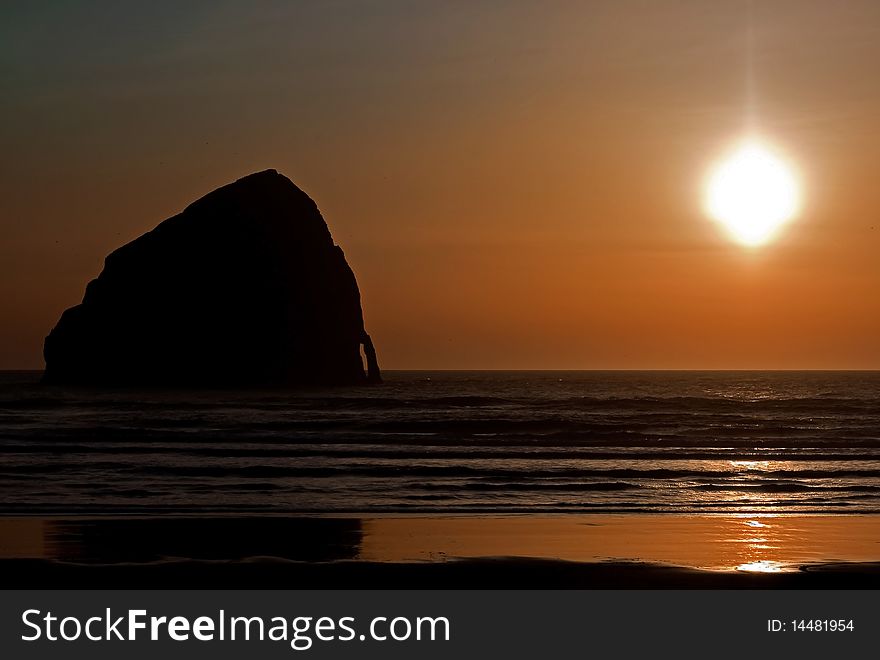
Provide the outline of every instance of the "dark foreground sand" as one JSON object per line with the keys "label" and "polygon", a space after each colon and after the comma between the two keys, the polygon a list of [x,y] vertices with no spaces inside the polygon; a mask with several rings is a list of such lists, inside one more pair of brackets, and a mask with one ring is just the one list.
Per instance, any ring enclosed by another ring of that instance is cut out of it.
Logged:
{"label": "dark foreground sand", "polygon": [[776,516],[766,515],[634,515],[383,517],[277,517],[0,518],[0,583],[5,588],[542,588],[863,588],[880,589],[880,516]]}
{"label": "dark foreground sand", "polygon": [[602,562],[590,563],[521,558],[491,558],[430,563],[384,563],[353,561],[317,563],[293,562],[268,558],[256,558],[235,562],[175,561],[151,564],[84,565],[42,560],[0,560],[0,583],[7,589],[61,588],[112,589],[154,588],[335,589],[655,589],[880,589],[880,564],[825,564],[805,566],[797,570],[773,573],[701,570],[652,564]]}

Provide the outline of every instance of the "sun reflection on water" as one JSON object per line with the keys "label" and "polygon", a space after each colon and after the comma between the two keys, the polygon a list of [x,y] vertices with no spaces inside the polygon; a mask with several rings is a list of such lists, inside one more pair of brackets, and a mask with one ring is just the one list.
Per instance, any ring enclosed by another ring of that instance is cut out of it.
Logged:
{"label": "sun reflection on water", "polygon": [[742,521],[742,536],[735,540],[741,544],[743,555],[738,558],[739,563],[734,567],[736,571],[769,573],[782,572],[787,565],[768,556],[773,551],[780,550],[779,541],[774,532],[773,525],[767,522],[753,518],[749,518]]}
{"label": "sun reflection on water", "polygon": [[741,564],[736,567],[737,571],[751,572],[772,573],[781,572],[785,565],[769,560],[761,560],[752,562]]}

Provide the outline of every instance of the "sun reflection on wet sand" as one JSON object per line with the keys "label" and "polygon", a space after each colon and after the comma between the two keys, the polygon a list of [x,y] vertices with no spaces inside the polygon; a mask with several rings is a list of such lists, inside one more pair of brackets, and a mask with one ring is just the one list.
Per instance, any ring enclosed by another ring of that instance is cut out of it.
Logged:
{"label": "sun reflection on wet sand", "polygon": [[770,573],[780,572],[785,569],[785,565],[776,562],[765,560],[741,564],[735,568],[739,571]]}
{"label": "sun reflection on wet sand", "polygon": [[774,540],[775,526],[769,522],[771,517],[767,516],[767,522],[756,519],[743,520],[742,538],[739,539],[747,556],[747,560],[734,567],[737,571],[758,572],[779,572],[788,568],[793,568],[793,565],[786,565],[782,562],[767,558],[767,556],[782,549]]}
{"label": "sun reflection on wet sand", "polygon": [[[347,517],[338,521],[346,531],[346,558],[377,562],[406,562],[445,561],[458,558],[508,557],[555,559],[583,562],[615,561],[655,563],[714,570],[752,572],[785,572],[807,564],[827,562],[880,562],[880,515],[843,515],[807,516],[774,514],[688,515],[629,515],[587,514],[562,516],[427,516]],[[69,559],[96,553],[110,562],[119,561],[138,544],[130,535],[154,519],[119,520],[101,534],[89,533],[96,521],[63,519],[0,519],[0,559],[25,558]],[[229,533],[229,521],[208,518],[186,520],[190,541],[204,539],[213,558],[234,550],[236,557],[268,555],[327,562],[327,550],[338,547],[341,538],[333,523],[336,517],[314,518],[238,519],[251,527],[255,539],[225,543],[223,534]],[[179,534],[155,525],[149,526],[152,551],[182,553]],[[306,541],[299,532],[279,535],[279,531],[300,529],[305,524],[309,530]],[[111,534],[116,527],[128,531]],[[267,551],[266,538],[274,541]],[[78,552],[78,547],[87,548],[89,553]],[[62,529],[64,542],[57,542]]]}
{"label": "sun reflection on wet sand", "polygon": [[359,558],[376,561],[433,561],[451,558],[494,557],[520,557],[553,558],[574,561],[637,561],[730,571],[775,572],[797,569],[800,565],[830,561],[880,561],[880,516],[799,516],[772,514],[742,515],[694,515],[579,515],[535,518],[525,517],[372,518],[364,521],[364,540]]}

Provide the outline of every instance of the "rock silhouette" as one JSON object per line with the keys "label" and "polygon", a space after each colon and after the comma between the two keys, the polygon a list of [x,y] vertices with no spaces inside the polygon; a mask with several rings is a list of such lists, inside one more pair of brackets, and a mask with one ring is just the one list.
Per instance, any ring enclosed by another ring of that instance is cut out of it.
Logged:
{"label": "rock silhouette", "polygon": [[73,385],[220,386],[341,385],[379,381],[380,374],[372,342],[365,330],[357,281],[313,200],[282,174],[269,170],[247,176],[212,192],[147,233],[108,255],[101,275],[88,284],[82,303],[64,312],[44,343],[45,383]]}

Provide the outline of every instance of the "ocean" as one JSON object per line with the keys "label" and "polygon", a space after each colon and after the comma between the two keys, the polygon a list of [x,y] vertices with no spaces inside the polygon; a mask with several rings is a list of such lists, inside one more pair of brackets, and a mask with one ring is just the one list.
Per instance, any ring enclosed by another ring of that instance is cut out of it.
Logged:
{"label": "ocean", "polygon": [[40,387],[38,372],[0,372],[0,515],[298,513],[541,513],[880,513],[880,372],[385,372],[385,384],[358,388],[307,390],[174,392],[155,390],[99,391]]}

